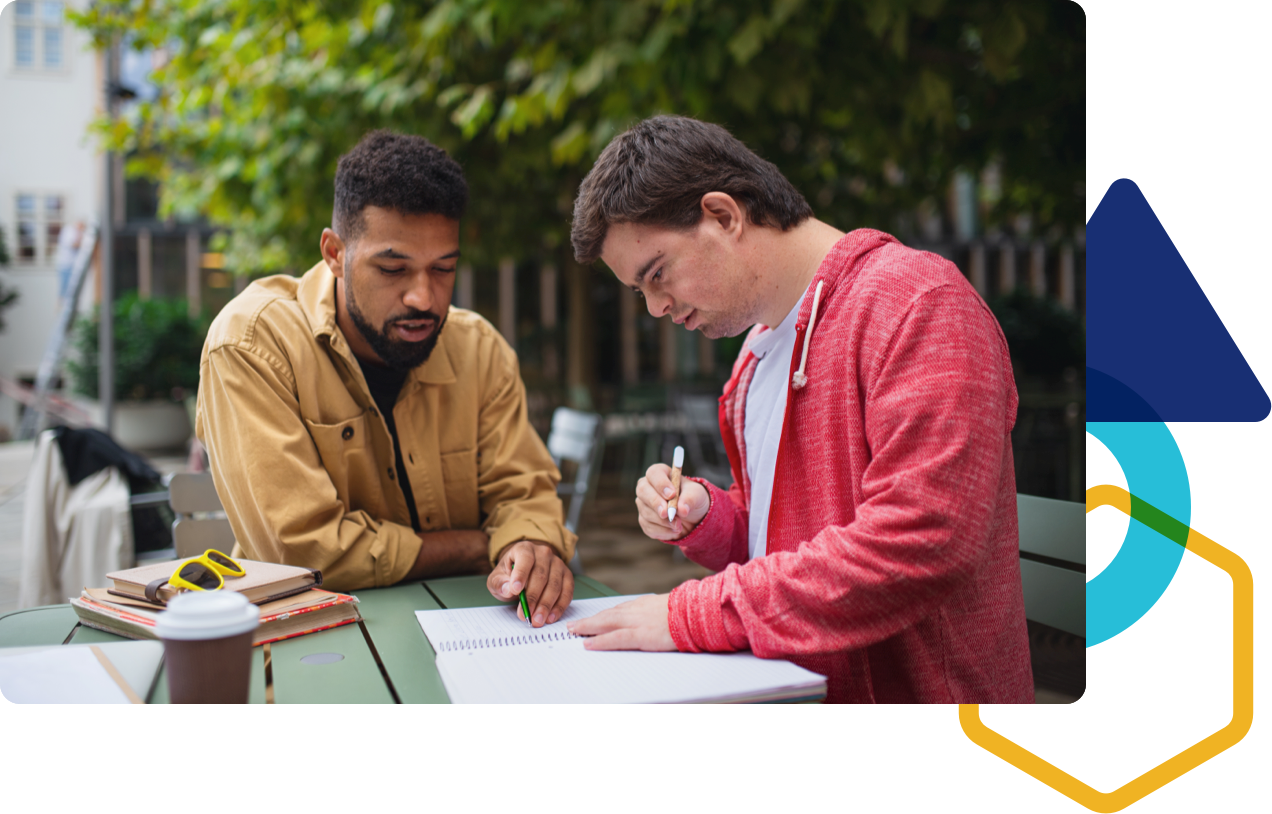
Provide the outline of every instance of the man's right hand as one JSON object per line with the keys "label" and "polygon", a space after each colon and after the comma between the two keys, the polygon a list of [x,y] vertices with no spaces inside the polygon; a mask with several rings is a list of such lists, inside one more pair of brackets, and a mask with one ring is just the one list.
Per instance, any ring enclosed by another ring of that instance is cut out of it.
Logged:
{"label": "man's right hand", "polygon": [[706,489],[696,481],[682,479],[675,520],[667,521],[668,499],[674,495],[671,479],[671,468],[662,463],[651,466],[636,486],[636,503],[638,510],[638,518],[643,531],[651,538],[668,542],[673,542],[687,536],[705,516],[710,506],[710,498]]}

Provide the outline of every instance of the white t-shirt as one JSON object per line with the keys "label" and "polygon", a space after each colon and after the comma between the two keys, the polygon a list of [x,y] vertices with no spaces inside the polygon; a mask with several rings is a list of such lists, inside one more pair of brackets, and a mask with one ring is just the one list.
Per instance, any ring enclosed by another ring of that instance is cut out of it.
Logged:
{"label": "white t-shirt", "polygon": [[791,373],[791,362],[796,340],[795,326],[802,301],[807,294],[807,289],[794,307],[777,328],[762,333],[751,343],[750,350],[759,360],[747,394],[744,419],[744,438],[747,473],[751,484],[748,533],[749,559],[766,555],[767,530],[774,475],[784,418]]}

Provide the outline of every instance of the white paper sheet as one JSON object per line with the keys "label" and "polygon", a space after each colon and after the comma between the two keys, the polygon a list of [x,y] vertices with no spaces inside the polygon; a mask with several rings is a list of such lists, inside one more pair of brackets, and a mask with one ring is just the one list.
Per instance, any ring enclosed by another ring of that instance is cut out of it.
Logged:
{"label": "white paper sheet", "polygon": [[760,659],[749,653],[708,654],[587,651],[579,638],[549,643],[442,653],[436,662],[452,703],[665,703],[796,698],[823,694],[825,678],[786,661]]}
{"label": "white paper sheet", "polygon": [[426,636],[437,653],[459,650],[562,640],[576,638],[565,629],[568,622],[588,617],[606,609],[636,598],[636,595],[575,600],[567,609],[561,620],[537,629],[518,617],[516,604],[474,608],[416,611],[417,618]]}

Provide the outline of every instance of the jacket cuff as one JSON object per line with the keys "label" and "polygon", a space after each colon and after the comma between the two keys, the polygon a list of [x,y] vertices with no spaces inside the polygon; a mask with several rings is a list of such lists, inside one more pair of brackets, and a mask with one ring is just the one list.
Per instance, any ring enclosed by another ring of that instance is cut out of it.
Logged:
{"label": "jacket cuff", "polygon": [[569,563],[573,555],[578,537],[559,523],[545,523],[534,519],[522,517],[508,521],[489,534],[489,556],[492,566],[497,565],[497,556],[507,546],[522,540],[529,540],[543,543],[552,547],[565,563]]}
{"label": "jacket cuff", "polygon": [[418,559],[423,540],[409,527],[390,522],[383,522],[377,532],[382,549],[374,558],[374,573],[375,587],[382,587],[396,584],[406,578]]}
{"label": "jacket cuff", "polygon": [[674,589],[669,596],[668,613],[669,630],[678,649],[683,652],[732,652],[746,648],[746,638],[740,622],[731,606],[727,606],[723,598],[723,574],[705,579],[686,582]]}

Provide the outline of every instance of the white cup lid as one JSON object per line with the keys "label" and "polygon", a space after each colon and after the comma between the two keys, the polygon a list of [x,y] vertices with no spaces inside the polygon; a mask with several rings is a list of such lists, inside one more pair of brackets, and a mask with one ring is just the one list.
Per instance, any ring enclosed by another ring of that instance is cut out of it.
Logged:
{"label": "white cup lid", "polygon": [[218,639],[242,634],[254,630],[259,624],[259,609],[238,592],[221,590],[212,592],[190,591],[178,595],[168,603],[167,610],[159,614],[156,626],[156,633],[160,638],[181,641]]}

